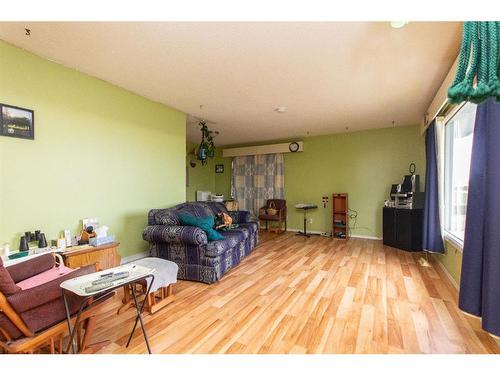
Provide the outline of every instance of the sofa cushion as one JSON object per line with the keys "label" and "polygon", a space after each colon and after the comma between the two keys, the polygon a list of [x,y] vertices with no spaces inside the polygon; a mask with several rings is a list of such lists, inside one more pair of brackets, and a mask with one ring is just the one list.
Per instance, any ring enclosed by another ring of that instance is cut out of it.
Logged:
{"label": "sofa cushion", "polygon": [[[3,333],[2,335],[2,330],[13,339],[16,339],[24,334],[16,327],[4,313],[0,311],[0,338],[4,337]],[[4,341],[8,341],[6,336]]]}
{"label": "sofa cushion", "polygon": [[241,211],[228,211],[229,215],[233,218],[233,223],[237,223],[240,224],[249,222],[251,219],[251,215],[249,211],[239,210]]}
{"label": "sofa cushion", "polygon": [[188,202],[176,206],[171,209],[177,216],[179,219],[179,216],[185,214],[197,217],[203,217],[210,216],[215,217],[217,213],[222,212],[226,212],[224,206],[221,207],[219,203],[213,202]]}
{"label": "sofa cushion", "polygon": [[[61,296],[60,298],[52,300],[42,305],[36,307],[30,310],[28,310],[20,314],[23,320],[31,331],[37,333],[66,319],[66,312],[63,299]],[[76,314],[78,311],[81,301],[81,297],[68,292],[67,297],[68,305],[71,315]],[[109,297],[102,299],[103,301]]]}
{"label": "sofa cushion", "polygon": [[249,231],[249,235],[251,236],[252,235],[256,232],[258,231],[258,224],[255,222],[247,222],[249,223],[245,223],[239,224],[239,228],[243,228]]}
{"label": "sofa cushion", "polygon": [[223,234],[223,240],[209,242],[206,246],[205,255],[208,257],[216,257],[224,253],[229,249],[235,247],[240,241],[244,240],[242,232],[230,231],[224,231]]}
{"label": "sofa cushion", "polygon": [[207,235],[208,241],[215,241],[222,240],[225,238],[213,228],[214,224],[214,216],[197,217],[190,215],[184,214],[180,214],[178,218],[183,225],[192,226],[200,228],[205,231]]}
{"label": "sofa cushion", "polygon": [[26,290],[49,282],[62,276],[74,271],[74,269],[67,267],[63,265],[59,265],[58,267],[55,266],[52,268],[39,274],[24,280],[16,284],[23,290]]}
{"label": "sofa cushion", "polygon": [[249,230],[243,227],[238,227],[231,229],[222,231],[221,233],[223,234],[226,240],[232,240],[231,246],[235,246],[237,242],[244,241],[249,235]]}
{"label": "sofa cushion", "polygon": [[158,210],[151,210],[154,211],[152,215],[154,219],[154,223],[149,223],[151,224],[166,225],[174,225],[172,226],[180,225],[180,221],[178,220],[177,216],[172,210],[168,209],[162,209]]}
{"label": "sofa cushion", "polygon": [[34,257],[30,259],[17,263],[11,266],[7,267],[7,269],[15,283],[19,283],[21,281],[29,278],[46,271],[54,267],[55,265],[55,261],[54,257],[51,253],[47,253],[42,255]]}
{"label": "sofa cushion", "polygon": [[[59,298],[48,302],[33,309],[27,311],[20,314],[23,320],[31,331],[36,333],[42,330],[60,322],[66,319],[66,311],[64,305],[63,299]],[[77,312],[78,308],[78,304],[77,299],[73,297],[71,302],[69,302],[70,312],[73,314]]]}
{"label": "sofa cushion", "polygon": [[62,293],[60,285],[63,281],[95,272],[95,267],[92,265],[76,269],[72,272],[50,281],[44,284],[33,287],[29,289],[23,290],[6,298],[16,312],[21,313],[28,311],[54,300],[61,298]]}
{"label": "sofa cushion", "polygon": [[211,211],[213,216],[214,216],[220,213],[224,213],[228,215],[230,213],[229,212],[226,207],[223,203],[215,202],[207,202],[207,206],[210,211]]}
{"label": "sofa cushion", "polygon": [[21,291],[21,288],[15,284],[15,283],[7,269],[4,267],[2,258],[0,256],[0,290],[4,295],[9,296]]}
{"label": "sofa cushion", "polygon": [[198,217],[210,216],[214,216],[219,213],[224,213],[228,214],[228,211],[223,203],[215,202],[188,202],[179,204],[173,207],[164,209],[151,209],[148,214],[148,225],[181,225],[178,216],[181,214],[187,214]]}

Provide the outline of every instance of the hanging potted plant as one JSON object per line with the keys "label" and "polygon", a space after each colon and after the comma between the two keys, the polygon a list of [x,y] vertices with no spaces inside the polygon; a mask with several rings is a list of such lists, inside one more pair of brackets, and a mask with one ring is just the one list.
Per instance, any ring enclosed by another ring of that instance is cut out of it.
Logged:
{"label": "hanging potted plant", "polygon": [[205,121],[201,120],[199,124],[201,133],[202,133],[202,138],[200,144],[198,148],[197,155],[198,160],[202,161],[202,165],[205,165],[207,161],[208,155],[208,145],[206,139],[208,135],[208,128]]}
{"label": "hanging potted plant", "polygon": [[218,134],[218,132],[216,131],[208,131],[207,138],[207,146],[208,148],[207,153],[208,157],[212,158],[215,157],[215,152],[216,148],[214,143],[214,139]]}
{"label": "hanging potted plant", "polygon": [[208,156],[207,153],[207,148],[205,143],[203,141],[198,148],[197,157],[198,160],[202,161],[202,164],[205,164]]}
{"label": "hanging potted plant", "polygon": [[217,134],[218,136],[218,131],[210,131],[207,126],[205,121],[201,120],[199,123],[201,134],[202,132],[202,138],[199,146],[196,152],[197,158],[198,160],[202,161],[202,165],[206,164],[209,157],[212,158],[215,156],[215,148],[214,139]]}

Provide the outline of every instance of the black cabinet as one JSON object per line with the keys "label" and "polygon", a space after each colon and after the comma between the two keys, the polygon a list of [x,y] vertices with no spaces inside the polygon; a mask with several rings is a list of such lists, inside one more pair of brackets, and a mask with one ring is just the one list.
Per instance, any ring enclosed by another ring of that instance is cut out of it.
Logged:
{"label": "black cabinet", "polygon": [[423,209],[405,209],[385,207],[383,209],[383,241],[384,245],[393,247],[409,251],[422,251]]}

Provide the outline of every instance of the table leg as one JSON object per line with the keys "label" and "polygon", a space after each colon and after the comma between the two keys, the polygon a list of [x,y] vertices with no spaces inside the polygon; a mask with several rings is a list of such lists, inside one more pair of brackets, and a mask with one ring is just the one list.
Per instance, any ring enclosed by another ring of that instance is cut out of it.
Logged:
{"label": "table leg", "polygon": [[304,230],[303,234],[304,232],[304,236],[308,236],[307,235],[306,227],[307,223],[306,210],[304,210],[304,217],[303,222]]}
{"label": "table leg", "polygon": [[307,226],[306,228],[307,223],[307,219],[306,214],[307,210],[305,209],[303,209],[304,218],[303,219],[303,231],[299,231],[297,234],[297,235],[306,237],[310,237],[311,236],[307,234]]}
{"label": "table leg", "polygon": [[136,296],[135,289],[135,283],[131,283],[132,293],[133,298],[136,309],[136,313],[137,313],[134,325],[127,342],[126,347],[128,347],[132,338],[134,332],[137,326],[137,323],[140,322],[141,327],[146,344],[149,354],[151,354],[151,351],[146,331],[143,322],[141,314],[142,312],[151,288],[154,281],[154,277],[155,276],[151,275],[151,281],[149,286],[147,289],[146,295],[139,309],[139,307]]}
{"label": "table leg", "polygon": [[76,352],[76,348],[74,340],[75,333],[78,328],[79,323],[81,314],[84,306],[87,300],[86,298],[83,298],[79,308],[73,328],[71,326],[71,315],[65,291],[62,289],[63,298],[65,307],[68,327],[70,338],[67,349],[68,354],[71,348],[73,354],[77,353]]}

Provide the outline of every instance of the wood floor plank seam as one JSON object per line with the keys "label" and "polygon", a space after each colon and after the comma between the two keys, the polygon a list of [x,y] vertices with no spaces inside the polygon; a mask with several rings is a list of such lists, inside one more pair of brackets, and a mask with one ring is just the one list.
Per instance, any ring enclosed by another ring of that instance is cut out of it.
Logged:
{"label": "wood floor plank seam", "polygon": [[[280,235],[261,232],[261,242],[248,257],[228,272],[220,282],[211,285],[181,280],[174,287],[176,301],[152,315],[145,315],[144,319],[153,353],[399,353],[500,353],[499,343],[481,329],[480,320],[463,314],[457,307],[458,299],[457,292],[434,258],[430,257],[430,267],[422,267],[418,261],[419,255],[384,246],[381,241],[352,238],[348,242],[317,236],[304,238],[288,232]],[[98,353],[144,353],[146,349],[140,330],[135,331],[129,349],[124,347],[135,316],[132,310],[116,315],[121,299],[121,291],[99,312],[94,341],[109,340],[109,344],[96,349]]]}

